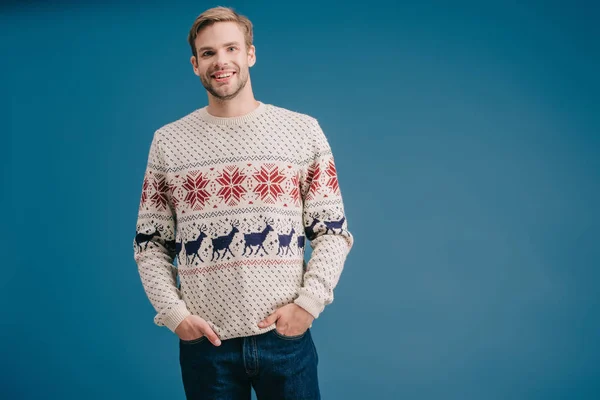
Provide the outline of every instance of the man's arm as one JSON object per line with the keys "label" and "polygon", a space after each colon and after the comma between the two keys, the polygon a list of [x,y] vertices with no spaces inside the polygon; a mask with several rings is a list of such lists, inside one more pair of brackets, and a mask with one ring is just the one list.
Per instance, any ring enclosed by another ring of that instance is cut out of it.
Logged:
{"label": "man's arm", "polygon": [[317,318],[326,305],[330,304],[334,299],[333,291],[339,280],[345,261],[354,241],[353,235],[349,232],[343,202],[333,155],[329,143],[318,122],[313,119],[313,127],[311,132],[309,145],[312,156],[307,165],[306,172],[301,181],[301,190],[303,202],[303,218],[306,237],[309,241],[313,251],[311,257],[306,266],[303,286],[294,302]]}
{"label": "man's arm", "polygon": [[137,264],[142,284],[147,296],[157,313],[154,319],[154,323],[159,326],[167,326],[173,333],[183,319],[191,314],[187,308],[176,283],[176,271],[173,264],[176,255],[175,247],[176,216],[171,200],[171,194],[167,179],[167,169],[162,149],[160,131],[156,131],[153,137],[149,153],[147,165],[144,177],[136,227],[136,234],[133,241],[134,251],[134,258]]}

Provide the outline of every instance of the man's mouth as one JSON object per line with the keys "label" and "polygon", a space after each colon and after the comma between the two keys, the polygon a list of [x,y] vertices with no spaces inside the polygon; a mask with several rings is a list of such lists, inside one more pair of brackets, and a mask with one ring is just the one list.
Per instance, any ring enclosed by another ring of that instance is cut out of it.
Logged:
{"label": "man's mouth", "polygon": [[218,72],[211,75],[211,77],[217,81],[218,82],[225,82],[229,80],[235,73],[235,71],[225,71],[227,72],[221,71],[223,72]]}

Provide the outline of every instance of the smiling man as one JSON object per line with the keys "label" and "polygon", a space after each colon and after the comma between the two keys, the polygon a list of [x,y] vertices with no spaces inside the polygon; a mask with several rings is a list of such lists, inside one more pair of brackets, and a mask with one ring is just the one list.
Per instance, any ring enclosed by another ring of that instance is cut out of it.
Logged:
{"label": "smiling man", "polygon": [[[241,95],[234,103],[250,106],[256,106],[256,102],[253,97],[249,73],[249,68],[255,64],[255,47],[247,41],[238,24],[232,21],[227,21],[219,23],[213,23],[210,28],[199,31],[192,43],[202,43],[191,57],[191,62],[194,68],[194,73],[200,77],[201,82],[212,98],[212,103],[209,99],[209,106],[216,101],[220,103],[220,107],[227,107],[225,101],[233,99]],[[237,39],[224,43],[219,42],[224,38]],[[214,60],[225,56],[228,60],[216,61]],[[216,107],[211,107],[209,112],[213,112]]]}
{"label": "smiling man", "polygon": [[[134,243],[134,255],[145,292],[157,313],[153,321],[178,335],[180,364],[186,397],[190,399],[250,399],[252,386],[259,399],[320,399],[317,374],[318,356],[311,334],[312,323],[333,300],[333,294],[354,239],[348,227],[332,150],[315,117],[258,101],[254,98],[249,70],[256,62],[251,21],[230,8],[215,7],[196,17],[188,37],[192,52],[191,64],[207,93],[209,104],[163,126],[153,133],[143,183]],[[304,262],[305,242],[312,246],[311,259]]]}

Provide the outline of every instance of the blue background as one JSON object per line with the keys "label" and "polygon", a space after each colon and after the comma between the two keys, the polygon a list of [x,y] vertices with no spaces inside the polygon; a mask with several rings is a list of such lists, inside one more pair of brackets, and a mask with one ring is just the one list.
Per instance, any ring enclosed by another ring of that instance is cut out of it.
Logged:
{"label": "blue background", "polygon": [[320,357],[319,372],[323,399],[600,399],[600,295],[600,106],[598,8],[591,2],[458,2],[281,2],[240,1],[225,3],[169,1],[157,6],[138,2],[28,2],[3,3],[0,14],[3,140],[5,205],[0,358],[2,399],[183,399],[176,335],[153,325],[154,310],[145,296],[133,257],[133,239],[143,176],[152,134],[157,128],[207,104],[206,94],[189,62],[188,31],[195,17],[207,7],[231,5],[254,21],[257,62],[251,72],[256,99],[318,117],[334,151],[349,224],[356,241],[331,304],[312,327]]}

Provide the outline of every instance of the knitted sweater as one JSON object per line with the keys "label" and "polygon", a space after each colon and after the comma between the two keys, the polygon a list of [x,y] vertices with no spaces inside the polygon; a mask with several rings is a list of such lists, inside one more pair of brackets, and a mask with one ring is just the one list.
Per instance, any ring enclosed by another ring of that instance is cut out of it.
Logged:
{"label": "knitted sweater", "polygon": [[[275,324],[261,329],[256,324],[280,307],[294,302],[317,318],[326,305],[330,304],[347,256],[353,244],[353,236],[348,230],[334,159],[328,141],[316,118],[259,101],[259,106],[244,116],[227,118],[212,116],[204,106],[154,131],[142,186],[135,237],[133,241],[135,259],[145,293],[156,311],[154,323],[174,331],[181,321],[192,313],[206,320],[221,340],[264,333],[275,328]],[[304,261],[305,237],[311,245],[312,255],[308,262]]]}

